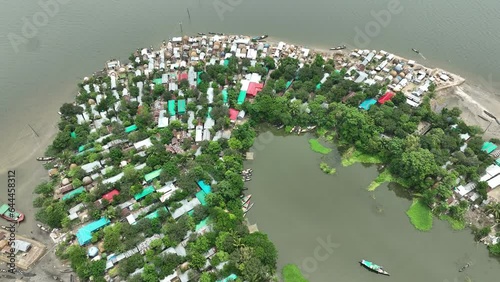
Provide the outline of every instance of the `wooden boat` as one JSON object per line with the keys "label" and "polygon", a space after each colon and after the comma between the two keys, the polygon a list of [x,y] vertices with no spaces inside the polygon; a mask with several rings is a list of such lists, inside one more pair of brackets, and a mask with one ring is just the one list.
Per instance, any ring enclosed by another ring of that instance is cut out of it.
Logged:
{"label": "wooden boat", "polygon": [[253,207],[254,203],[247,202],[247,204],[245,204],[242,208],[242,209],[245,214]]}
{"label": "wooden boat", "polygon": [[38,156],[37,161],[50,161],[56,158],[52,157],[39,157]]}
{"label": "wooden boat", "polygon": [[389,276],[390,274],[386,271],[384,270],[382,266],[377,265],[371,262],[366,260],[362,260],[360,263],[364,266],[370,270],[371,270],[380,274]]}
{"label": "wooden boat", "polygon": [[467,263],[466,265],[459,269],[459,272],[463,272],[464,270],[470,266],[470,263]]}
{"label": "wooden boat", "polygon": [[244,205],[249,202],[252,196],[250,193],[249,195],[244,196],[243,195],[241,200],[243,205]]}
{"label": "wooden boat", "polygon": [[260,35],[262,36],[257,36],[252,38],[252,41],[256,41],[265,39],[269,36],[267,35]]}
{"label": "wooden boat", "polygon": [[198,35],[202,36],[207,34],[199,32],[198,31]]}
{"label": "wooden boat", "polygon": [[0,206],[0,217],[1,217],[9,221],[14,222],[20,223],[21,222],[24,220],[24,214],[22,213],[16,212],[18,211],[11,212],[10,209],[9,205],[5,204],[4,204]]}
{"label": "wooden boat", "polygon": [[412,47],[412,51],[413,51],[418,54],[420,54],[420,53],[417,49],[413,48]]}
{"label": "wooden boat", "polygon": [[218,33],[213,32],[209,32],[210,35],[216,35]]}
{"label": "wooden boat", "polygon": [[341,50],[346,49],[346,45],[341,45],[339,46],[330,48],[330,50]]}

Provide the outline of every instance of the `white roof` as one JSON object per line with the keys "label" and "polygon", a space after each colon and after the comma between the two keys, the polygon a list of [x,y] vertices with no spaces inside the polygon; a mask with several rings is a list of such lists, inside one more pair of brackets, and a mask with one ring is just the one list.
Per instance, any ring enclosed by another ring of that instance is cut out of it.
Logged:
{"label": "white roof", "polygon": [[500,175],[497,175],[497,176],[493,178],[488,181],[487,180],[488,185],[491,189],[495,189],[496,187],[500,186]]}
{"label": "white roof", "polygon": [[476,185],[473,183],[469,183],[465,186],[461,185],[455,188],[455,191],[460,195],[463,197],[464,196],[470,192],[475,189]]}
{"label": "white roof", "polygon": [[209,104],[213,103],[214,94],[214,90],[211,86],[209,89],[208,87],[207,94],[207,99]]}
{"label": "white roof", "polygon": [[195,142],[201,142],[203,139],[202,135],[203,133],[203,126],[199,125],[197,127],[196,125],[195,138]]}
{"label": "white roof", "polygon": [[282,42],[279,42],[277,49],[277,50],[281,50],[285,47],[286,43]]}
{"label": "white roof", "polygon": [[162,110],[159,115],[158,122],[158,128],[163,128],[168,126],[168,117],[165,117],[166,111],[167,110]]}
{"label": "white roof", "polygon": [[93,171],[93,170],[97,168],[101,168],[102,166],[99,161],[94,161],[94,162],[83,165],[81,167],[85,172],[89,173]]}
{"label": "white roof", "polygon": [[195,207],[201,204],[201,202],[196,198],[195,198],[188,202],[185,200],[181,201],[182,206],[174,211],[171,216],[175,219],[179,218],[179,217],[188,212],[194,209],[194,207]]}
{"label": "white roof", "polygon": [[146,149],[154,145],[152,143],[150,139],[151,138],[147,138],[147,139],[140,141],[136,143],[134,143],[134,147],[138,150],[142,149]]}

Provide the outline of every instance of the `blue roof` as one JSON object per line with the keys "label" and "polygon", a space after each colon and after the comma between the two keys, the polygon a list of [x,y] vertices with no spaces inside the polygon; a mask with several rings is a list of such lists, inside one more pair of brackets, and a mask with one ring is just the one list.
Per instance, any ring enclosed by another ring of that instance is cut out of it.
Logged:
{"label": "blue roof", "polygon": [[211,189],[210,185],[205,184],[203,180],[198,181],[197,183],[200,188],[201,189],[207,194],[211,193]]}
{"label": "blue roof", "polygon": [[99,220],[82,227],[78,230],[76,234],[78,242],[81,246],[86,244],[90,242],[92,238],[92,232],[94,232],[103,227],[109,224],[110,222],[109,220],[103,217]]}
{"label": "blue roof", "polygon": [[372,105],[376,104],[377,101],[374,99],[368,99],[364,101],[360,104],[359,108],[366,109],[364,110],[369,110]]}

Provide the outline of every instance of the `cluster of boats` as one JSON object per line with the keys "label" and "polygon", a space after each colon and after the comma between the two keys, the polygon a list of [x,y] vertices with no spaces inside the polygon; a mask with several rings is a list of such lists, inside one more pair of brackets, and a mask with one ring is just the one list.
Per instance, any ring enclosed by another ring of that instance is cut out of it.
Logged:
{"label": "cluster of boats", "polygon": [[246,182],[251,181],[251,178],[253,170],[251,169],[247,169],[243,170],[241,174],[242,174],[242,180]]}
{"label": "cluster of boats", "polygon": [[298,134],[299,134],[303,133],[308,132],[316,128],[316,126],[309,126],[305,128],[303,128],[299,126],[297,126],[293,127],[290,131],[290,133],[294,133],[294,132]]}
{"label": "cluster of boats", "polygon": [[251,194],[247,195],[242,195],[241,197],[241,201],[243,206],[242,208],[244,215],[245,217],[247,213],[252,207],[253,207],[254,203],[251,203],[250,200],[252,196]]}

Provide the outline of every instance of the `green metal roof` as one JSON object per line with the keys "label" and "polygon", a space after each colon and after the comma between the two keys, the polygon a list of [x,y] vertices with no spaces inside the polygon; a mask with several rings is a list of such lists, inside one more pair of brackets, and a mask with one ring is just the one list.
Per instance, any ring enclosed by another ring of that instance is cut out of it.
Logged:
{"label": "green metal roof", "polygon": [[85,149],[85,145],[80,145],[82,146],[79,146],[78,150],[79,152],[83,152]]}
{"label": "green metal roof", "polygon": [[499,167],[500,165],[500,158],[498,158],[495,162]]}
{"label": "green metal roof", "polygon": [[162,169],[159,169],[154,171],[150,173],[149,173],[144,176],[145,181],[149,182],[150,181],[154,179],[159,176],[160,176],[161,170]]}
{"label": "green metal roof", "polygon": [[206,203],[205,198],[207,194],[202,190],[198,192],[197,192],[195,196],[196,196],[196,198],[200,201],[201,205],[206,206]]}
{"label": "green metal roof", "polygon": [[74,131],[70,133],[70,137],[72,138],[76,138],[77,137],[76,132],[75,133]]}
{"label": "green metal roof", "polygon": [[168,111],[170,115],[171,116],[175,116],[176,113],[175,108],[175,100],[169,100],[168,103]]}
{"label": "green metal roof", "polygon": [[286,89],[287,89],[291,86],[292,82],[293,81],[288,81],[286,84]]}
{"label": "green metal roof", "polygon": [[92,236],[92,232],[94,232],[103,227],[109,224],[110,222],[109,220],[103,217],[99,220],[91,223],[79,229],[76,234],[77,238],[78,241],[81,246],[91,242]]}
{"label": "green metal roof", "polygon": [[163,210],[167,212],[169,211],[165,208],[167,207],[163,207],[145,216],[145,218],[152,219],[154,219],[158,217],[160,215],[158,214],[160,210]]}
{"label": "green metal roof", "polygon": [[246,96],[246,91],[242,90],[241,90],[238,97],[237,104],[239,104],[240,105],[244,103]]}
{"label": "green metal roof", "polygon": [[321,83],[318,83],[316,86],[316,90],[319,90],[321,87]]}
{"label": "green metal roof", "polygon": [[161,85],[162,83],[162,78],[157,78],[152,81],[156,84],[154,85]]}
{"label": "green metal roof", "polygon": [[80,187],[66,194],[62,197],[62,200],[65,201],[70,199],[86,191],[84,187]]}
{"label": "green metal roof", "polygon": [[133,131],[137,130],[137,126],[135,125],[136,124],[129,126],[125,128],[125,133],[129,133]]}
{"label": "green metal roof", "polygon": [[197,224],[195,228],[195,231],[197,231],[206,226],[209,218],[208,217],[204,219]]}
{"label": "green metal roof", "polygon": [[197,84],[199,85],[201,82],[200,74],[203,73],[201,71],[199,72],[197,72]]}
{"label": "green metal roof", "polygon": [[490,153],[494,151],[498,146],[493,143],[489,142],[485,142],[483,145],[481,150],[484,151],[489,154]]}
{"label": "green metal roof", "polygon": [[222,92],[223,99],[223,103],[228,103],[228,91],[225,89],[223,89]]}
{"label": "green metal roof", "polygon": [[211,118],[210,114],[212,110],[212,107],[208,107],[207,116],[207,118]]}
{"label": "green metal roof", "polygon": [[133,196],[136,201],[141,199],[154,192],[155,190],[153,186],[148,186],[141,192]]}
{"label": "green metal roof", "polygon": [[178,105],[178,113],[180,114],[184,114],[186,111],[186,100],[179,100],[177,101]]}
{"label": "green metal roof", "polygon": [[225,60],[224,61],[224,65],[226,68],[229,64],[229,60],[227,59]]}

